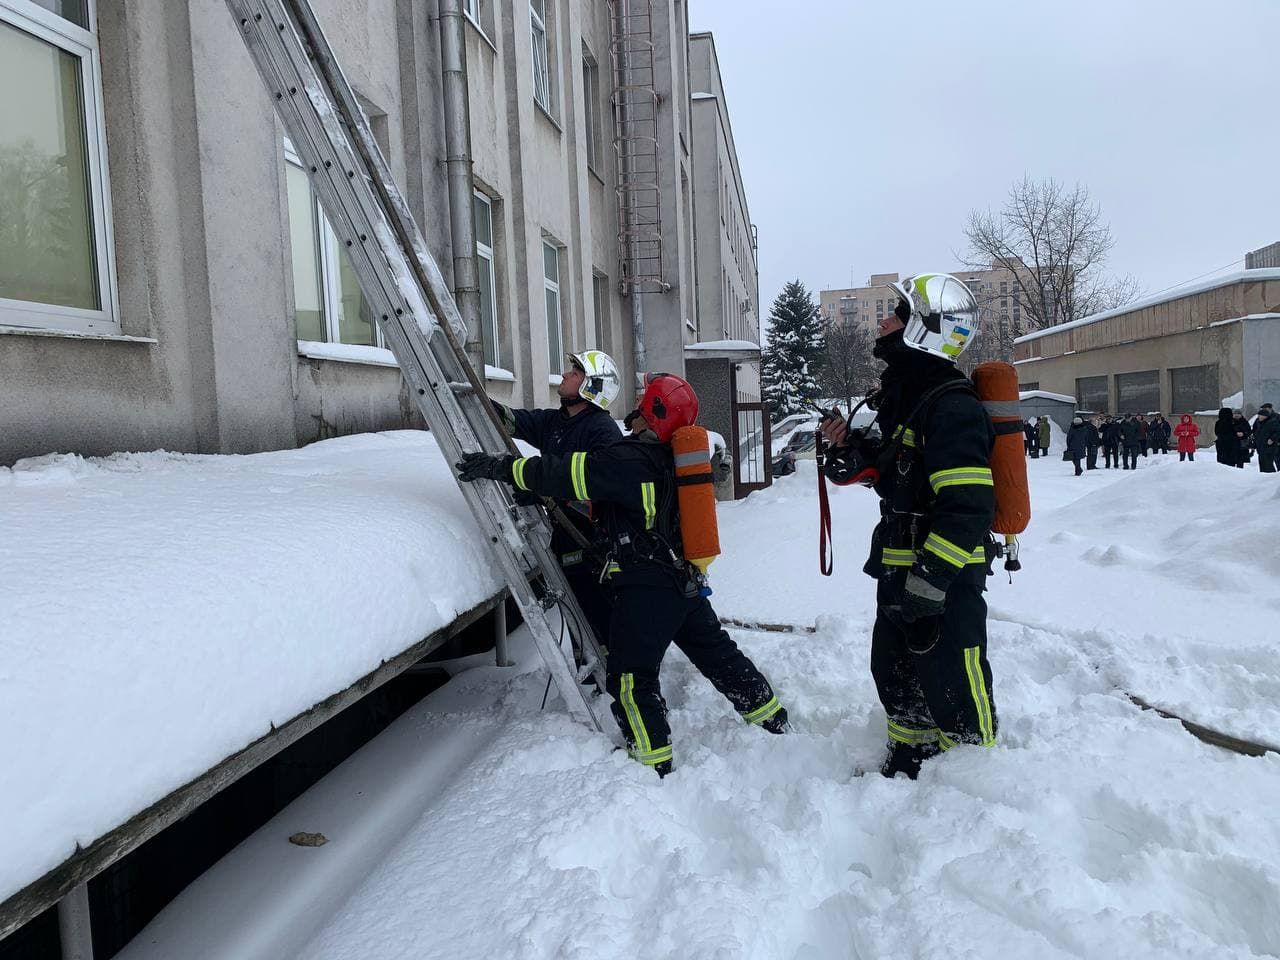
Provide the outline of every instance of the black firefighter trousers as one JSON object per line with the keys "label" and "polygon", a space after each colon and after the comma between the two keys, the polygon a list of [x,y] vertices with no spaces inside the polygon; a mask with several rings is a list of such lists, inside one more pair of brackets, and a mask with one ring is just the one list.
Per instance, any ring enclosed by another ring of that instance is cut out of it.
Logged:
{"label": "black firefighter trousers", "polygon": [[634,757],[664,774],[671,769],[672,751],[666,707],[659,685],[660,666],[667,649],[673,642],[748,723],[777,725],[786,721],[786,714],[768,681],[725,631],[708,600],[702,596],[686,597],[674,583],[670,586],[630,585],[617,587],[608,640],[607,688],[614,701],[611,709]]}
{"label": "black firefighter trousers", "polygon": [[961,743],[989,746],[995,743],[998,723],[992,692],[992,672],[987,657],[986,619],[987,609],[983,594],[987,568],[976,564],[966,567],[948,589],[936,644],[923,653],[911,652],[903,629],[884,614],[884,606],[897,603],[903,572],[896,571],[880,580],[877,593],[878,608],[872,636],[870,669],[887,716],[890,753],[883,772],[889,775],[902,771],[913,777],[923,759]]}

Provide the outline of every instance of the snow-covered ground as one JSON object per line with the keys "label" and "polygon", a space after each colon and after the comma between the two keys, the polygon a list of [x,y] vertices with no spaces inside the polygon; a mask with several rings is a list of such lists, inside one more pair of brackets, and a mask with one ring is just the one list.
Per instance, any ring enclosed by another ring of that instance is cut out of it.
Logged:
{"label": "snow-covered ground", "polygon": [[[527,649],[515,670],[476,665],[455,677],[185,892],[126,951],[127,957],[467,958],[989,958],[1241,958],[1280,955],[1280,756],[1244,757],[1202,744],[1174,722],[1133,706],[1125,691],[1241,736],[1280,740],[1280,654],[1273,625],[1280,614],[1280,490],[1275,477],[1221,467],[1202,456],[1194,465],[1152,456],[1135,472],[1099,470],[1078,478],[1056,456],[1031,462],[1035,514],[1013,585],[1000,572],[990,580],[990,644],[1001,740],[993,750],[962,746],[927,764],[918,783],[857,774],[880,763],[885,728],[866,663],[874,583],[859,572],[876,506],[866,490],[833,491],[837,570],[830,580],[818,576],[814,465],[743,502],[721,506],[723,556],[712,568],[718,611],[742,619],[818,625],[813,634],[733,631],[785,698],[796,732],[779,738],[745,726],[677,651],[663,667],[678,769],[663,782],[557,709],[538,710],[545,679]],[[319,849],[290,848],[283,839],[296,830],[317,830],[331,841]]]}

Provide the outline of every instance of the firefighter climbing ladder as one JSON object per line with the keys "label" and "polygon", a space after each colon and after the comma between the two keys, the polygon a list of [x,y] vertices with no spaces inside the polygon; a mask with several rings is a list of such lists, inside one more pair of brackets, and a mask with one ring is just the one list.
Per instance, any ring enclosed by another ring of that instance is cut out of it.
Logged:
{"label": "firefighter climbing ladder", "polygon": [[[516,453],[463,350],[465,331],[457,306],[395,183],[355,95],[342,73],[307,0],[226,0],[323,209],[353,265],[363,293],[444,456],[453,463],[465,452]],[[566,704],[574,715],[598,729],[603,729],[575,672],[572,650],[561,642],[565,629],[579,642],[588,669],[601,690],[604,686],[604,664],[600,650],[547,544],[548,520],[537,508],[516,508],[503,483],[460,483],[464,498],[490,541],[512,593]],[[564,628],[549,614],[558,606]]]}

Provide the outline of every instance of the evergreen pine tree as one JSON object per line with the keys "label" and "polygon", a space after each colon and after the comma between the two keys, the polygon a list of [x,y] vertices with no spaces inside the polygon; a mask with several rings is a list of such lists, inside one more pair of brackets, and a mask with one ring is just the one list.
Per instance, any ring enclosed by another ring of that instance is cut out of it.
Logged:
{"label": "evergreen pine tree", "polygon": [[818,309],[809,292],[798,279],[788,283],[772,304],[768,337],[762,356],[762,395],[775,421],[805,408],[800,399],[814,399],[819,396],[818,375],[824,356],[824,329]]}

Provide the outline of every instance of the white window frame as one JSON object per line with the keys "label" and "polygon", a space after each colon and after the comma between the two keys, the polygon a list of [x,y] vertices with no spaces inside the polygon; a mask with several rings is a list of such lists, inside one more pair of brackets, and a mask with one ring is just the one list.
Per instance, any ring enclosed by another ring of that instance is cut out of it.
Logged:
{"label": "white window frame", "polygon": [[[487,335],[489,341],[483,345],[491,348],[492,358],[487,358],[486,362],[495,367],[501,367],[501,343],[499,337],[498,308],[498,294],[496,280],[494,248],[480,241],[480,232],[477,228],[475,232],[476,241],[477,271],[487,271],[491,296],[491,313],[489,317],[481,316],[482,335]],[[482,203],[488,212],[489,226],[489,237],[494,238],[493,217],[493,204],[491,198],[479,191],[474,191],[474,197]]]}
{"label": "white window frame", "polygon": [[482,0],[463,0],[463,10],[466,16],[480,29],[481,24],[481,4]]}
{"label": "white window frame", "polygon": [[603,120],[601,106],[600,83],[600,70],[598,62],[584,42],[582,59],[584,98],[584,123],[586,130],[588,168],[597,174],[601,171],[604,161],[603,136]]}
{"label": "white window frame", "polygon": [[610,312],[610,284],[608,276],[601,271],[593,270],[592,277],[593,307],[593,323],[595,339],[594,348],[601,350],[605,350],[605,340]]}
{"label": "white window frame", "polygon": [[[563,304],[559,279],[563,272],[560,247],[545,239],[542,244],[543,248],[544,282],[544,311],[547,292],[554,293],[556,298],[556,315],[554,322],[548,311],[546,316],[548,343],[549,375],[557,375],[564,362],[565,354],[563,332]],[[556,258],[557,277],[554,281],[546,275],[546,257],[549,250]]]}
{"label": "white window frame", "polygon": [[[331,226],[308,179],[309,186],[317,220],[320,225],[319,240],[321,297],[324,310],[324,343],[341,345],[339,313],[341,299],[340,276],[340,241]],[[305,166],[287,136],[283,141],[285,162],[305,171]],[[382,350],[385,346],[380,325],[374,320],[373,325],[375,343],[371,345]],[[295,339],[302,344],[311,342],[297,338],[296,307],[293,317]],[[343,344],[349,346],[370,346],[362,344]]]}
{"label": "white window frame", "polygon": [[[551,101],[551,76],[548,34],[545,13],[547,0],[530,0],[530,28],[535,102],[549,114],[552,112]],[[540,14],[535,5],[541,5],[543,10]]]}
{"label": "white window frame", "polygon": [[[119,305],[115,279],[114,243],[110,202],[100,58],[97,35],[28,0],[0,0],[0,21],[77,57],[80,62],[80,93],[84,111],[84,135],[95,262],[100,308],[93,310],[0,297],[0,326],[70,331],[108,336],[121,334]],[[96,23],[96,0],[86,0],[86,17],[89,24]]]}

